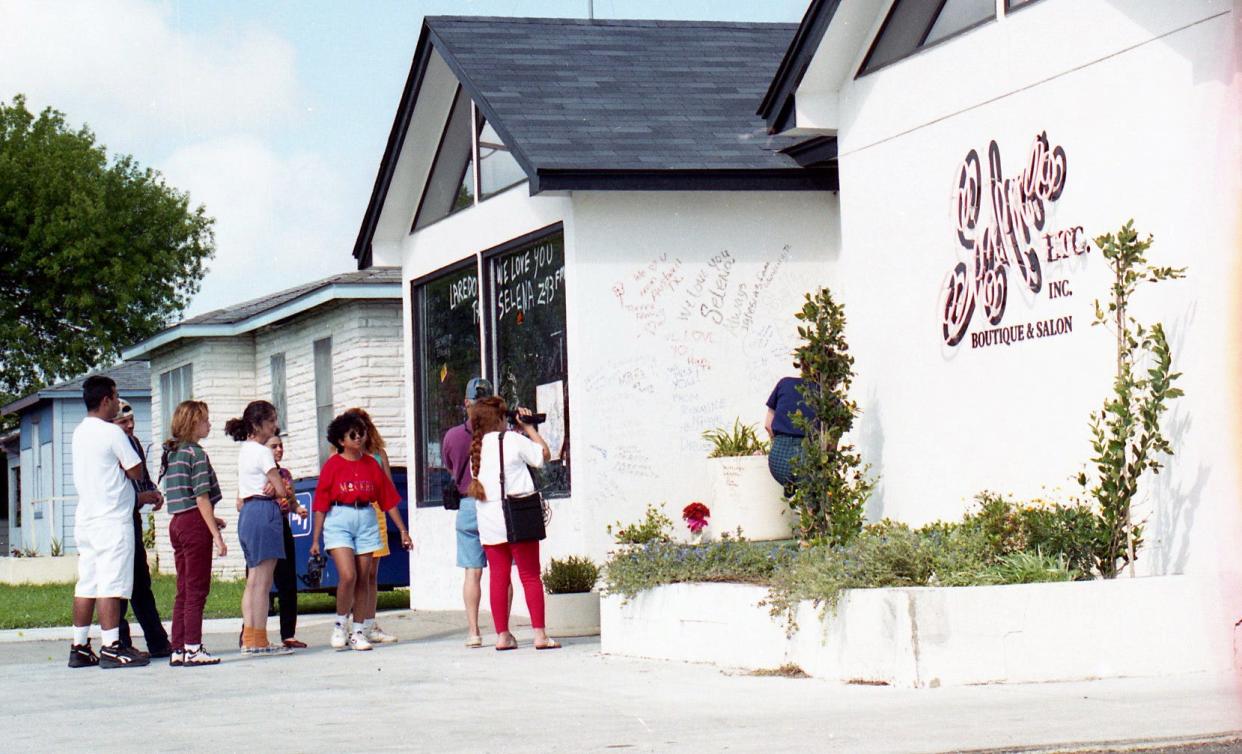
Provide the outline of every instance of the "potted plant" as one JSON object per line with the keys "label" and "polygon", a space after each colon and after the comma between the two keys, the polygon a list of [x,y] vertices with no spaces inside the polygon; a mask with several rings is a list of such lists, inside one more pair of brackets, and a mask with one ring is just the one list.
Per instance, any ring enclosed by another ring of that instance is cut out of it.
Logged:
{"label": "potted plant", "polygon": [[545,620],[547,633],[554,637],[592,636],[600,634],[600,614],[599,593],[593,590],[599,576],[599,569],[588,557],[571,556],[564,559],[552,558],[542,576],[547,596],[545,602]]}
{"label": "potted plant", "polygon": [[708,461],[711,465],[712,517],[704,532],[705,539],[715,538],[722,533],[735,533],[740,529],[742,535],[751,540],[778,540],[791,538],[792,518],[783,496],[783,488],[772,477],[768,469],[768,443],[760,439],[754,425],[743,425],[738,418],[731,429],[720,428],[704,432],[703,437],[713,445]]}

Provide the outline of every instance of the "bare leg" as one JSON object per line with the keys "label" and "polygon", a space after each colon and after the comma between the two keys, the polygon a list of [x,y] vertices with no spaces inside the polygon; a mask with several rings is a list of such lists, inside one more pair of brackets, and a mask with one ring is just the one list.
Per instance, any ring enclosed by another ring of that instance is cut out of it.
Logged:
{"label": "bare leg", "polygon": [[75,626],[90,626],[92,622],[96,603],[95,598],[74,597],[73,604],[73,622]]}
{"label": "bare leg", "polygon": [[481,636],[478,619],[481,597],[481,586],[482,568],[466,568],[463,585],[463,597],[468,625],[469,637]]}
{"label": "bare leg", "polygon": [[354,609],[356,578],[355,558],[353,548],[334,548],[328,552],[332,556],[338,575],[338,583],[336,591],[336,606],[338,615],[347,615]]}
{"label": "bare leg", "polygon": [[369,553],[355,556],[356,573],[354,606],[355,616],[355,622],[359,623],[365,620],[375,618],[375,604],[372,589],[373,558]]}
{"label": "bare leg", "polygon": [[380,561],[379,559],[372,557],[372,565],[369,578],[367,580],[367,602],[369,614],[368,617],[375,618],[377,610],[378,584],[378,573]]}
{"label": "bare leg", "polygon": [[250,569],[243,598],[243,616],[244,624],[250,627],[266,630],[269,595],[276,563],[276,558],[261,561],[256,567]]}
{"label": "bare leg", "polygon": [[100,628],[103,630],[109,630],[118,628],[121,614],[120,607],[121,602],[119,598],[111,597],[105,598],[101,597],[96,600],[96,606],[99,618]]}

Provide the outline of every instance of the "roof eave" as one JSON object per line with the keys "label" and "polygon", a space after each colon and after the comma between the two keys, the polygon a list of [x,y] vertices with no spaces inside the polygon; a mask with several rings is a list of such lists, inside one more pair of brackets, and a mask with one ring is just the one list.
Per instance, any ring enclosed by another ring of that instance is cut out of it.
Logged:
{"label": "roof eave", "polygon": [[836,191],[839,187],[836,165],[827,167],[775,169],[638,170],[624,169],[539,169],[537,179],[532,179],[531,193],[562,190],[659,191]]}
{"label": "roof eave", "polygon": [[43,395],[43,391],[38,391],[1,407],[0,408],[0,415],[14,414],[22,412],[36,405],[45,400],[51,399]]}
{"label": "roof eave", "polygon": [[792,126],[794,119],[794,94],[837,11],[841,0],[812,0],[796,32],[756,113],[767,122],[769,133],[778,133]]}
{"label": "roof eave", "polygon": [[185,338],[230,337],[243,334],[284,320],[336,300],[375,300],[400,299],[402,295],[402,283],[335,283],[314,290],[278,306],[234,323],[210,324],[178,324],[161,332],[122,351],[122,358],[128,361],[142,359],[160,349]]}

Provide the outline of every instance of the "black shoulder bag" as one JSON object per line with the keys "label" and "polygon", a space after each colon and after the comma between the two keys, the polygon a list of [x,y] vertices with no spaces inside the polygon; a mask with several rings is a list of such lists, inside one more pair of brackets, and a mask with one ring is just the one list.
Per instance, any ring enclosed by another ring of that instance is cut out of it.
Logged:
{"label": "black shoulder bag", "polygon": [[500,470],[501,502],[506,526],[506,540],[511,543],[535,540],[542,540],[546,538],[547,505],[542,496],[538,491],[523,495],[508,496],[505,491],[504,430],[498,435]]}

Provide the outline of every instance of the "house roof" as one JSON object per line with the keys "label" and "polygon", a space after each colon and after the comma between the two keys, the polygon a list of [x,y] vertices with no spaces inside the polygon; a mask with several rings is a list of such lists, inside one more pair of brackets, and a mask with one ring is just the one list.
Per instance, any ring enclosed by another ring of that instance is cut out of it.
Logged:
{"label": "house roof", "polygon": [[163,346],[183,338],[198,337],[226,337],[240,334],[275,323],[338,299],[401,299],[401,269],[396,267],[374,267],[367,269],[340,274],[203,314],[183,321],[123,350],[122,354],[127,360],[142,357]]}
{"label": "house roof", "polygon": [[839,7],[841,0],[812,0],[776,69],[776,73],[770,82],[756,113],[765,120],[769,133],[778,133],[792,127],[794,118],[794,93],[801,82]]}
{"label": "house roof", "polygon": [[527,174],[531,194],[547,190],[836,190],[835,168],[805,168],[780,150],[795,143],[794,138],[769,136],[765,122],[753,111],[797,26],[790,24],[470,17],[427,17],[354,253],[363,266],[416,102],[432,47],[442,58]]}
{"label": "house roof", "polygon": [[0,408],[0,413],[5,414],[20,412],[46,399],[61,397],[81,397],[82,386],[86,379],[97,374],[112,378],[117,384],[118,394],[134,397],[149,396],[151,389],[149,364],[144,361],[125,361],[103,370],[87,373],[74,378],[39,390]]}

